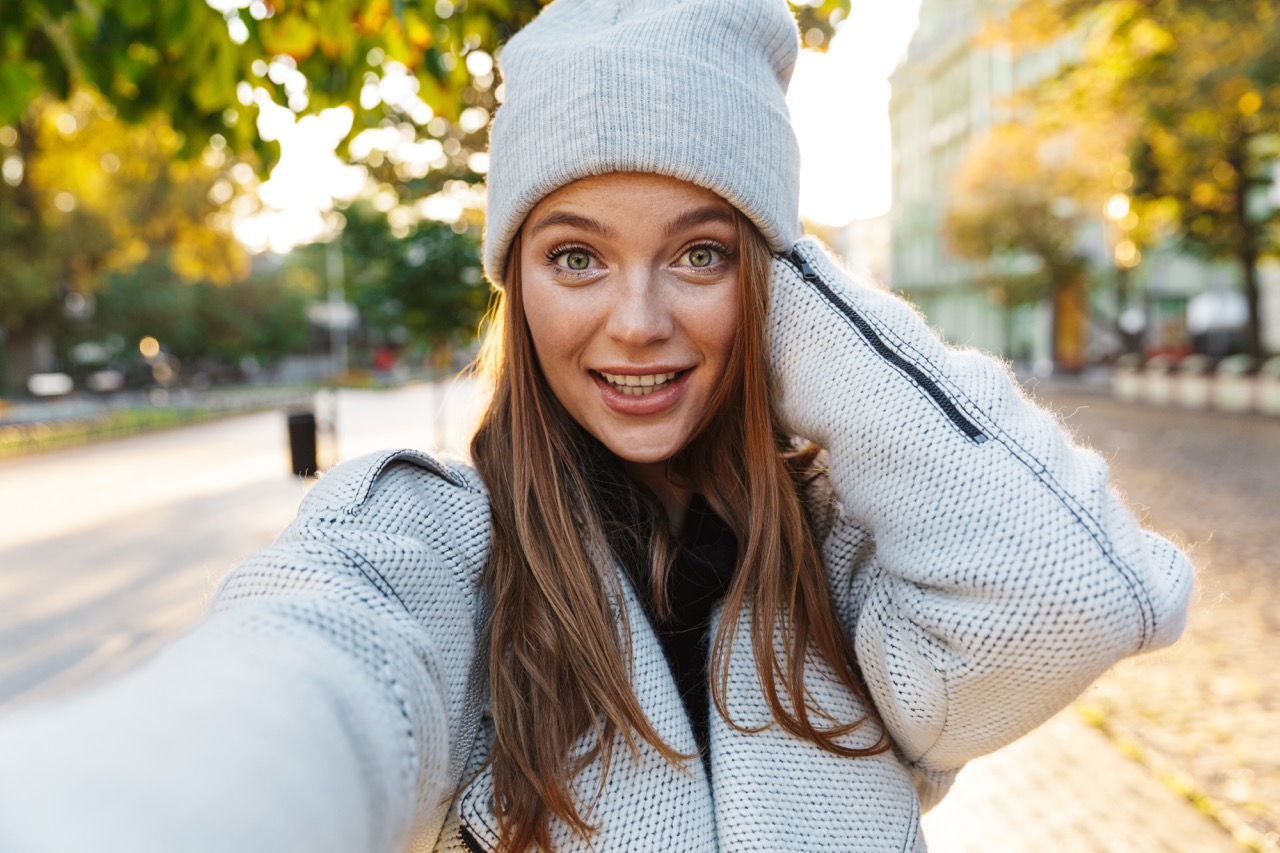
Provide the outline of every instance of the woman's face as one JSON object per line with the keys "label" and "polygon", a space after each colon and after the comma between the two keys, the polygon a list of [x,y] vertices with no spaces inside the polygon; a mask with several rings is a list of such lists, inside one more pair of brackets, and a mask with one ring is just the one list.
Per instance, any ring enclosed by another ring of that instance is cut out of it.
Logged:
{"label": "woman's face", "polygon": [[665,462],[690,440],[723,378],[739,322],[740,293],[737,231],[733,208],[712,192],[672,178],[648,174],[620,173],[578,180],[545,197],[524,221],[519,259],[523,304],[538,360],[552,390],[571,416],[622,460],[643,465]]}

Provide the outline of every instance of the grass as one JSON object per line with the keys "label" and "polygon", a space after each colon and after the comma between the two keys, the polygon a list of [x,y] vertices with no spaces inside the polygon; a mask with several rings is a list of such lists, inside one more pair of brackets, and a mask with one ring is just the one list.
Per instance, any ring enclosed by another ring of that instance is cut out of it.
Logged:
{"label": "grass", "polygon": [[[293,386],[259,386],[251,390],[251,395],[230,405],[212,406],[157,406],[141,405],[108,410],[89,417],[56,421],[0,425],[0,460],[175,427],[200,423],[268,409],[293,406],[308,400],[320,387],[371,390],[389,389],[403,384],[404,378],[392,379],[375,375],[367,371],[352,370],[332,378],[324,384],[305,384]],[[439,379],[439,371],[413,376],[412,381]],[[6,403],[0,399],[0,414]],[[253,392],[262,392],[262,396],[253,396]]]}
{"label": "grass", "polygon": [[0,459],[81,445],[100,440],[122,437],[177,426],[192,424],[246,413],[247,409],[137,407],[110,411],[94,417],[50,423],[14,424],[0,426]]}

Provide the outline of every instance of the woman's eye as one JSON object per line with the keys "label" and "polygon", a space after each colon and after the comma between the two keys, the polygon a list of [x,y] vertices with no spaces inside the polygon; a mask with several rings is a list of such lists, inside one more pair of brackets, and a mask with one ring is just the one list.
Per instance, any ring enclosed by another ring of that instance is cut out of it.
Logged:
{"label": "woman's eye", "polygon": [[697,246],[688,250],[684,255],[684,259],[689,266],[695,268],[705,268],[713,266],[720,260],[722,253],[718,250],[709,246]]}
{"label": "woman's eye", "polygon": [[573,272],[583,272],[592,269],[598,265],[590,252],[585,249],[570,247],[554,248],[546,254],[546,259],[549,264],[561,270]]}

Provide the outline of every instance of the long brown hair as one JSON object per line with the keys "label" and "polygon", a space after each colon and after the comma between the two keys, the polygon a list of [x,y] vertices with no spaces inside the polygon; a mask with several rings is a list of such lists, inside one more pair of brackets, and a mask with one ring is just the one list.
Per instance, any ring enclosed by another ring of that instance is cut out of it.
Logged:
{"label": "long brown hair", "polygon": [[[642,740],[676,765],[693,758],[669,747],[652,727],[630,685],[630,632],[624,608],[614,608],[621,592],[601,524],[600,498],[585,466],[582,431],[555,398],[539,369],[522,304],[518,234],[508,262],[505,291],[492,310],[480,361],[481,372],[492,382],[492,398],[471,445],[472,457],[491,497],[492,535],[485,581],[492,601],[487,661],[496,739],[491,754],[495,807],[504,850],[551,849],[549,819],[557,817],[585,839],[592,832],[572,786],[573,778],[598,759],[607,773],[618,734],[634,755]],[[738,539],[738,566],[724,602],[711,653],[711,689],[715,708],[732,725],[726,706],[729,652],[742,609],[749,606],[753,657],[775,722],[789,732],[843,757],[866,756],[889,748],[883,730],[873,747],[855,750],[838,741],[867,720],[839,721],[810,704],[805,688],[805,661],[814,651],[830,665],[844,686],[871,707],[859,678],[851,643],[835,617],[811,521],[800,496],[801,482],[812,476],[816,451],[811,447],[798,450],[779,427],[769,386],[766,324],[770,259],[767,245],[749,220],[737,214],[741,321],[720,388],[694,438],[669,463],[673,478],[704,497]],[[657,541],[649,548],[652,589],[659,611],[666,609],[665,581],[672,559],[663,524],[654,524]],[[786,650],[780,658],[774,636],[781,635]],[[590,733],[590,748],[580,752],[577,744]]]}

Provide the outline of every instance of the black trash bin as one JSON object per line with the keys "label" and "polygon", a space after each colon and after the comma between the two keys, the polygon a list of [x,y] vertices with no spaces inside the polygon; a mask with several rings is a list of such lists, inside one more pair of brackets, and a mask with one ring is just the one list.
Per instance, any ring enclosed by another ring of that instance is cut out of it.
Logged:
{"label": "black trash bin", "polygon": [[313,411],[301,411],[288,414],[288,430],[292,469],[294,474],[304,477],[314,477],[318,473],[317,454],[317,441],[316,418]]}

